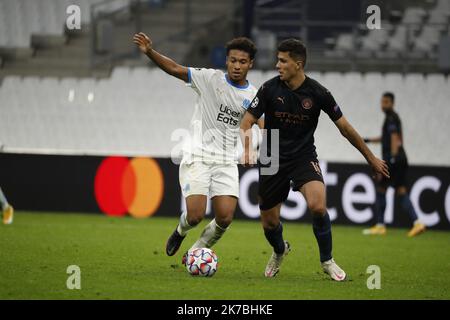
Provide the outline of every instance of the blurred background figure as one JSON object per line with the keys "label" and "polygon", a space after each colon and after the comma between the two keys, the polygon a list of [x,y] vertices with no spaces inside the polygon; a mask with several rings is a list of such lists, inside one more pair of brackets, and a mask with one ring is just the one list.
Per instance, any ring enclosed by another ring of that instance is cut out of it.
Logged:
{"label": "blurred background figure", "polygon": [[403,143],[402,123],[399,116],[394,110],[395,95],[390,92],[385,92],[381,99],[381,108],[385,115],[385,120],[382,129],[382,133],[381,137],[363,139],[367,142],[381,143],[382,147],[382,157],[389,166],[390,178],[383,177],[377,173],[375,178],[377,183],[377,188],[375,209],[375,213],[377,224],[371,228],[363,230],[363,234],[368,235],[382,235],[386,234],[386,229],[384,221],[384,214],[386,207],[386,192],[389,185],[395,188],[397,199],[400,203],[402,208],[409,216],[413,223],[413,227],[408,234],[409,238],[415,236],[425,231],[425,225],[420,222],[413,206],[409,198],[406,185],[408,166],[408,162]]}

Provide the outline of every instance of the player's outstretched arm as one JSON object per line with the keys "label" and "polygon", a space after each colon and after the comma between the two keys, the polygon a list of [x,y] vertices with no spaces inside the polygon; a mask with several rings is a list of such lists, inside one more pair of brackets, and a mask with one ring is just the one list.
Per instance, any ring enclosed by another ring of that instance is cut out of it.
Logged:
{"label": "player's outstretched arm", "polygon": [[136,33],[133,38],[133,42],[137,45],[141,51],[145,54],[161,69],[167,73],[173,76],[186,82],[188,81],[188,68],[184,66],[178,64],[171,59],[159,53],[152,48],[152,42],[150,38],[142,32]]}
{"label": "player's outstretched arm", "polygon": [[364,142],[367,143],[380,143],[381,141],[381,137],[376,137],[372,138],[366,137],[365,139],[364,137]]}
{"label": "player's outstretched arm", "polygon": [[242,157],[241,162],[243,166],[251,166],[256,163],[255,155],[253,154],[252,145],[252,126],[259,120],[255,116],[246,111],[241,122],[240,129],[240,135],[243,146],[243,153]]}
{"label": "player's outstretched arm", "polygon": [[367,146],[364,141],[355,129],[351,125],[343,115],[335,123],[341,133],[354,147],[358,149],[375,172],[379,173],[388,178],[390,177],[388,167],[385,161],[377,158],[371,151]]}

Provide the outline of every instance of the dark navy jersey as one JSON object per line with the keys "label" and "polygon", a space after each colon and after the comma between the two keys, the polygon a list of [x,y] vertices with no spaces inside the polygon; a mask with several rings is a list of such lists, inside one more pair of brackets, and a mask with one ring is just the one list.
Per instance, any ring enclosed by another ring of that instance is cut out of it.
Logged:
{"label": "dark navy jersey", "polygon": [[[397,113],[393,111],[388,111],[386,115],[382,130],[382,151],[383,159],[388,161],[392,158],[391,151],[391,136],[394,132],[398,134],[403,145],[402,126],[401,121]],[[406,156],[404,151],[403,146],[401,146],[398,153],[398,156]]]}
{"label": "dark navy jersey", "polygon": [[[279,129],[279,156],[280,162],[293,161],[317,157],[314,144],[314,133],[316,129],[321,110],[328,114],[332,121],[336,121],[342,116],[342,112],[330,92],[324,87],[316,81],[308,77],[298,89],[292,91],[278,76],[263,84],[247,110],[258,119],[264,114],[265,116],[265,129],[267,129],[267,135],[264,135],[264,139],[262,152],[266,152],[270,157],[271,143],[271,130],[275,129]],[[264,150],[266,146],[268,150]]]}

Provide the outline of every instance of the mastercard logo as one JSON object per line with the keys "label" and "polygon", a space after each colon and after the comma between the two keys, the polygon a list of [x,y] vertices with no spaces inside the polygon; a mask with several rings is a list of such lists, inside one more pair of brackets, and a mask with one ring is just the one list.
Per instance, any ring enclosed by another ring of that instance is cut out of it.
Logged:
{"label": "mastercard logo", "polygon": [[132,216],[138,218],[143,218],[151,216],[156,212],[160,205],[163,197],[164,189],[164,181],[162,172],[158,164],[154,159],[148,158],[135,158],[131,159],[124,157],[109,157],[104,159],[98,168],[95,176],[94,189],[96,201],[101,211],[110,216],[123,216],[128,213]]}

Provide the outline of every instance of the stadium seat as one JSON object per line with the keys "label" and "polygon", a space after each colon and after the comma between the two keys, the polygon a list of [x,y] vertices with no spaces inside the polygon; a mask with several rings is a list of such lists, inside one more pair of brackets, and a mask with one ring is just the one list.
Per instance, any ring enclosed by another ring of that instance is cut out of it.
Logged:
{"label": "stadium seat", "polygon": [[365,85],[372,88],[378,88],[382,85],[384,81],[384,77],[380,74],[382,73],[374,72],[368,72],[370,73],[366,73],[364,77]]}
{"label": "stadium seat", "polygon": [[405,76],[405,85],[408,87],[413,89],[413,90],[419,87],[420,87],[421,84],[423,84],[424,78],[422,74],[418,73],[410,73]]}
{"label": "stadium seat", "polygon": [[448,22],[449,12],[444,11],[438,8],[435,8],[429,12],[429,16],[428,23],[431,24],[435,24],[441,30],[443,30]]}
{"label": "stadium seat", "polygon": [[415,47],[420,50],[424,50],[426,51],[430,50],[431,45],[432,46],[436,46],[438,44],[440,37],[440,28],[436,26],[432,25],[425,25],[420,34],[416,39],[415,43]]}
{"label": "stadium seat", "polygon": [[393,34],[387,41],[387,45],[386,50],[395,54],[394,56],[400,55],[402,53],[407,50],[408,29],[406,25],[398,25],[395,29],[395,30]]}
{"label": "stadium seat", "polygon": [[321,83],[332,92],[346,92],[347,89],[343,74],[338,72],[328,72],[321,75],[317,76],[319,77],[314,78]]}
{"label": "stadium seat", "polygon": [[426,15],[426,10],[420,7],[407,7],[405,11],[403,16],[402,23],[405,24],[421,24],[423,20]]}
{"label": "stadium seat", "polygon": [[349,51],[354,50],[355,46],[354,41],[354,35],[350,33],[346,33],[348,34],[342,34],[338,36],[335,49],[338,50]]}
{"label": "stadium seat", "polygon": [[387,92],[388,91],[399,92],[404,90],[404,83],[405,83],[403,75],[399,73],[386,73],[384,77],[383,86]]}
{"label": "stadium seat", "polygon": [[450,13],[450,2],[447,0],[437,0],[436,9],[438,9],[443,12],[448,13],[446,14]]}

